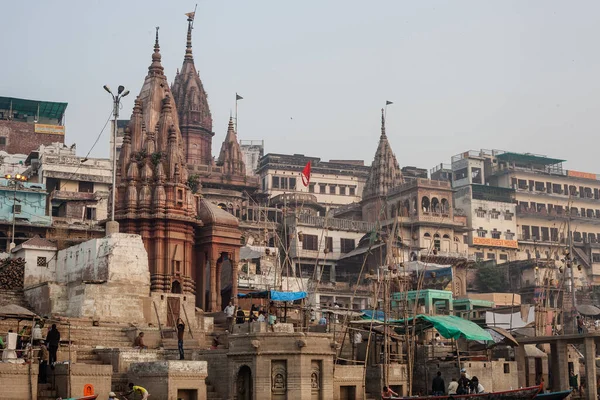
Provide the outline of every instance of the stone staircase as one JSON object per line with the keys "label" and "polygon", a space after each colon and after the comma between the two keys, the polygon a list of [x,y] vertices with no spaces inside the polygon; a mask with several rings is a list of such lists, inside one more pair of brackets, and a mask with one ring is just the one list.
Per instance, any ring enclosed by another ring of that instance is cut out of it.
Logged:
{"label": "stone staircase", "polygon": [[0,289],[0,306],[6,306],[4,305],[14,304],[30,309],[29,305],[26,301],[24,297],[23,290],[18,290]]}
{"label": "stone staircase", "polygon": [[37,399],[40,400],[56,400],[58,396],[57,392],[54,388],[53,390],[51,383],[47,383],[45,384],[38,384],[38,388]]}

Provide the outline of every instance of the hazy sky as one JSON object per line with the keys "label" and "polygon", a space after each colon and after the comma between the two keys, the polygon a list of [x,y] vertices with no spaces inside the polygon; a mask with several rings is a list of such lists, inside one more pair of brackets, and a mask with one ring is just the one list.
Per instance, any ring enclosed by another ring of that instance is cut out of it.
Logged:
{"label": "hazy sky", "polygon": [[[401,166],[414,165],[428,169],[467,149],[498,149],[543,154],[569,160],[568,168],[599,173],[597,135],[600,124],[600,3],[596,1],[383,1],[317,0],[289,1],[275,0],[199,1],[193,39],[195,61],[208,94],[214,122],[213,154],[218,154],[237,91],[245,98],[239,104],[239,139],[264,139],[266,152],[301,153],[327,159],[363,159],[370,164],[378,143],[381,106],[389,99],[387,132]],[[111,98],[101,87],[123,84],[133,92],[124,101],[121,117],[129,119],[134,98],[139,92],[151,60],[155,26],[160,26],[161,59],[170,83],[183,60],[187,27],[185,13],[193,10],[195,1],[21,1],[2,4],[0,80],[0,95],[67,102],[67,143],[77,142],[78,154],[87,153],[111,111]],[[108,127],[92,155],[108,156]]]}

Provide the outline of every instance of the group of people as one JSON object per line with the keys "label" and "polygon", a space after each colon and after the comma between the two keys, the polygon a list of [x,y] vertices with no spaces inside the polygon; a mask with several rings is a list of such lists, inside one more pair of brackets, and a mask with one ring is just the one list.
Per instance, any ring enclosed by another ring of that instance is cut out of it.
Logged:
{"label": "group of people", "polygon": [[234,324],[244,324],[246,321],[251,322],[267,322],[272,327],[277,321],[277,308],[272,300],[267,310],[260,306],[253,304],[251,306],[250,312],[248,318],[241,306],[235,307],[233,302],[229,302],[228,306],[225,307],[224,312],[227,319],[227,326],[232,333]]}
{"label": "group of people", "polygon": [[[469,378],[465,369],[464,368],[460,370],[461,375],[458,381],[454,377],[448,386],[447,391],[448,396],[449,395],[476,394],[485,393],[485,389],[476,376]],[[438,371],[436,376],[433,380],[432,385],[432,391],[434,395],[444,395],[446,389],[444,380],[441,376],[441,372]]]}

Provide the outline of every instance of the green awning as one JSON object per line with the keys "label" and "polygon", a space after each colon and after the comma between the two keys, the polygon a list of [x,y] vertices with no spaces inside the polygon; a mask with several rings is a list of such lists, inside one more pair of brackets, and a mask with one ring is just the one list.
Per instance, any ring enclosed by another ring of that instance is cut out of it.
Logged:
{"label": "green awning", "polygon": [[496,157],[499,160],[503,161],[520,163],[524,164],[545,165],[552,165],[560,163],[566,160],[552,158],[540,155],[537,155],[529,153],[520,153],[504,152],[506,153],[497,154]]}
{"label": "green awning", "polygon": [[26,114],[32,116],[37,116],[39,111],[39,118],[45,118],[61,120],[67,107],[67,103],[42,101],[5,97],[0,97],[0,110],[8,110],[12,109],[13,113]]}
{"label": "green awning", "polygon": [[[421,331],[427,329],[434,328],[439,332],[441,336],[447,339],[456,339],[463,338],[468,340],[487,341],[493,341],[492,336],[486,331],[475,323],[456,316],[429,316],[420,314],[416,316],[415,326],[417,330]],[[401,323],[396,329],[397,332],[402,332],[404,328]],[[410,327],[412,324],[412,318],[410,318],[408,324]]]}

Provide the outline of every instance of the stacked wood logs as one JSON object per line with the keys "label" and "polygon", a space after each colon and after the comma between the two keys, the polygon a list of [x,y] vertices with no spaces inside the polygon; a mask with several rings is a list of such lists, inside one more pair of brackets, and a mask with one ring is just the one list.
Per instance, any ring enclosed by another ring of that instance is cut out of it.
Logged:
{"label": "stacked wood logs", "polygon": [[11,290],[18,290],[23,288],[24,278],[24,271],[25,261],[23,258],[11,259],[7,258],[0,261],[0,289]]}

